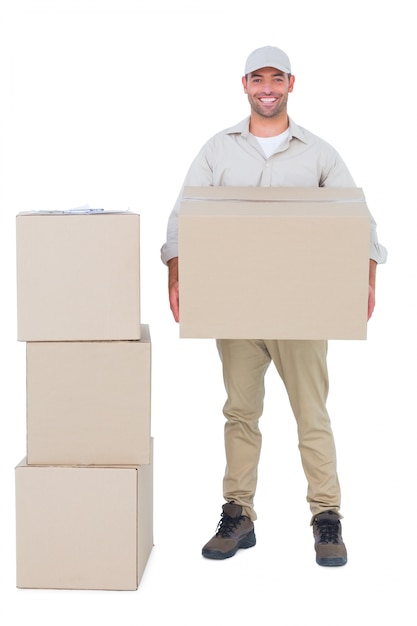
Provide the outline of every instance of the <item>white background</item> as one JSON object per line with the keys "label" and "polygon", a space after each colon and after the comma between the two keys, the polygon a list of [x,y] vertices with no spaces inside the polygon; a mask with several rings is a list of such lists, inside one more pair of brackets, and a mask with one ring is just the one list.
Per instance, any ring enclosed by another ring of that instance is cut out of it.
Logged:
{"label": "white background", "polygon": [[[413,219],[415,211],[415,34],[409,1],[329,0],[255,3],[242,0],[154,0],[0,0],[1,261],[0,614],[3,625],[132,624],[226,624],[281,623],[287,626],[337,621],[340,625],[387,622],[415,625],[415,558],[416,475],[415,434],[416,272]],[[211,340],[180,340],[167,303],[166,269],[158,258],[169,214],[191,160],[207,137],[247,116],[249,108],[240,83],[247,54],[260,45],[278,45],[290,55],[296,80],[288,111],[295,121],[332,143],[344,158],[378,223],[379,240],[389,249],[388,263],[378,268],[376,308],[366,342],[331,342],[329,358],[331,385],[329,404],[336,439],[343,495],[344,533],[350,560],[345,568],[327,569],[316,566],[294,423],[282,385],[272,367],[267,376],[267,394],[262,425],[264,440],[257,498],[257,546],[222,563],[202,559],[200,549],[214,532],[222,509],[221,482],[224,467],[222,407],[224,396],[217,354]],[[22,210],[65,209],[81,206],[130,209],[141,214],[142,321],[149,324],[153,341],[152,432],[155,441],[154,526],[155,546],[137,592],[17,590],[15,586],[14,467],[25,454],[25,346],[16,340],[15,271],[15,215]]]}

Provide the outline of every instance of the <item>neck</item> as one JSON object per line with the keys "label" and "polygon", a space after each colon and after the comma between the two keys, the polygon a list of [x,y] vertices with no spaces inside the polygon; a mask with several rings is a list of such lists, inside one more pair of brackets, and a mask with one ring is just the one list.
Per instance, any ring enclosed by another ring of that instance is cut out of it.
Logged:
{"label": "neck", "polygon": [[252,134],[259,137],[271,137],[279,135],[287,130],[289,126],[288,114],[280,115],[274,118],[266,118],[258,115],[252,111],[249,125],[249,129]]}

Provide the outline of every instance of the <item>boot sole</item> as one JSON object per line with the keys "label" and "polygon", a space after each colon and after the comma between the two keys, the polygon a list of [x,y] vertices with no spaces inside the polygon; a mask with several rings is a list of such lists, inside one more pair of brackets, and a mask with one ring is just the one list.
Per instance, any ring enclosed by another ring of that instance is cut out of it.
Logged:
{"label": "boot sole", "polygon": [[328,567],[335,567],[344,566],[347,562],[347,558],[341,557],[330,557],[326,558],[316,558],[316,563],[321,566]]}
{"label": "boot sole", "polygon": [[233,549],[227,552],[222,552],[218,550],[202,549],[202,555],[206,558],[217,560],[223,560],[234,556],[239,549],[246,549],[252,547],[256,545],[256,537],[253,529],[247,536],[241,539]]}

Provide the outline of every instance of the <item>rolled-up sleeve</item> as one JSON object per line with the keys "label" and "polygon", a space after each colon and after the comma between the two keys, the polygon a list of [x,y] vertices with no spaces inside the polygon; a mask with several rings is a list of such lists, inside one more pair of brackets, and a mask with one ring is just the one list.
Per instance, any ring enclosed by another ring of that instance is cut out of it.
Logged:
{"label": "rolled-up sleeve", "polygon": [[166,238],[166,242],[161,246],[161,260],[166,265],[170,259],[178,256],[178,221],[179,211],[185,186],[209,186],[213,185],[213,178],[212,171],[209,160],[210,148],[210,142],[207,142],[196,157],[190,167],[185,179],[178,197],[168,219]]}
{"label": "rolled-up sleeve", "polygon": [[384,246],[379,243],[377,233],[377,226],[375,221],[372,215],[370,213],[371,221],[370,251],[369,255],[372,260],[379,264],[384,264],[387,259],[387,250]]}

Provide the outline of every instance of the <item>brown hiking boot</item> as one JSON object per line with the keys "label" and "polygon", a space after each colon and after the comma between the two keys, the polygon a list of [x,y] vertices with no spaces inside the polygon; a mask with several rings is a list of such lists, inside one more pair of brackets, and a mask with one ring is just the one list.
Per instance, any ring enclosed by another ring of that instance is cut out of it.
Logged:
{"label": "brown hiking boot", "polygon": [[317,515],[314,519],[313,524],[313,533],[315,541],[316,561],[320,566],[344,566],[347,562],[347,551],[341,533],[341,523],[337,514],[332,511],[327,511]]}
{"label": "brown hiking boot", "polygon": [[202,549],[203,556],[207,558],[221,560],[234,556],[238,549],[251,547],[255,545],[256,541],[253,522],[246,516],[242,515],[242,507],[232,502],[223,505],[223,510],[220,522],[217,527],[216,533]]}

